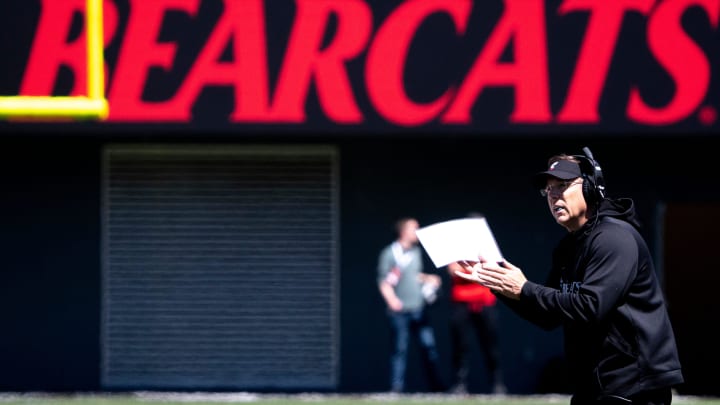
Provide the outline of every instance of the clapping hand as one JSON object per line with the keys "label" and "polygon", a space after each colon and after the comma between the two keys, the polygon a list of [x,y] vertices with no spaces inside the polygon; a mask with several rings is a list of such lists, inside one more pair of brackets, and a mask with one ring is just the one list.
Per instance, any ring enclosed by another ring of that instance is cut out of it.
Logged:
{"label": "clapping hand", "polygon": [[495,292],[510,298],[519,299],[523,286],[527,280],[522,271],[517,267],[505,260],[498,262],[489,262],[480,257],[478,261],[464,261],[458,262],[461,268],[455,271],[456,275],[463,278],[485,286]]}

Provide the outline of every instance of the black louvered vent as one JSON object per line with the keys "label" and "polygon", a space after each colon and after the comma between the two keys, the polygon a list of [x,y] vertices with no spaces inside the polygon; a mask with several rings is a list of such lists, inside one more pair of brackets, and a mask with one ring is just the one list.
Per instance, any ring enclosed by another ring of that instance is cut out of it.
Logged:
{"label": "black louvered vent", "polygon": [[107,388],[184,389],[333,389],[337,383],[338,330],[337,219],[338,215],[336,153],[331,147],[273,146],[192,146],[110,145],[105,150],[103,214],[103,278],[102,385]]}

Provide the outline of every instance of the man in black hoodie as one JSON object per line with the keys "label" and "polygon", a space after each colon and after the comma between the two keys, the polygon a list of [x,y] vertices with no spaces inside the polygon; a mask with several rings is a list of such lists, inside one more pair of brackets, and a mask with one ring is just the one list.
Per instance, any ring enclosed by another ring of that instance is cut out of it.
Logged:
{"label": "man in black hoodie", "polygon": [[484,261],[481,257],[478,263],[464,263],[464,271],[458,274],[488,287],[518,315],[547,330],[560,326],[564,328],[564,346],[573,388],[572,405],[619,403],[653,405],[669,405],[672,400],[672,387],[684,382],[672,328],[649,250],[641,235],[632,200],[627,198],[612,199],[605,196],[605,188],[601,169],[586,147],[583,155],[557,155],[550,158],[548,170],[538,173],[534,180],[542,195],[546,197],[550,211],[557,223],[569,231],[553,251],[552,266],[546,283],[540,284],[527,280],[522,271],[506,260],[499,263]]}

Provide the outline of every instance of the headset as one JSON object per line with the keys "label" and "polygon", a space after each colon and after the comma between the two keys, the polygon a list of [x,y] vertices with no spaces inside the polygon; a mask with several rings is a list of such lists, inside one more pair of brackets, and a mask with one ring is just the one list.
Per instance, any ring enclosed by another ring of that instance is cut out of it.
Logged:
{"label": "headset", "polygon": [[599,164],[594,158],[592,153],[588,147],[583,147],[583,151],[584,155],[572,155],[580,161],[580,167],[583,179],[582,190],[585,200],[590,204],[596,204],[606,198],[605,189],[605,184],[601,168]]}

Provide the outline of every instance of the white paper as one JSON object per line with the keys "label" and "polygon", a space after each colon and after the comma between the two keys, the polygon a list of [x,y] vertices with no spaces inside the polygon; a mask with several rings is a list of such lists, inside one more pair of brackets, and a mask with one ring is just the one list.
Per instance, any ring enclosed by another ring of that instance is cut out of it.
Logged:
{"label": "white paper", "polygon": [[478,261],[479,256],[488,261],[502,261],[502,256],[500,250],[485,218],[467,218],[447,221],[434,224],[418,229],[416,234],[421,245],[425,250],[437,268],[442,267],[457,261]]}

